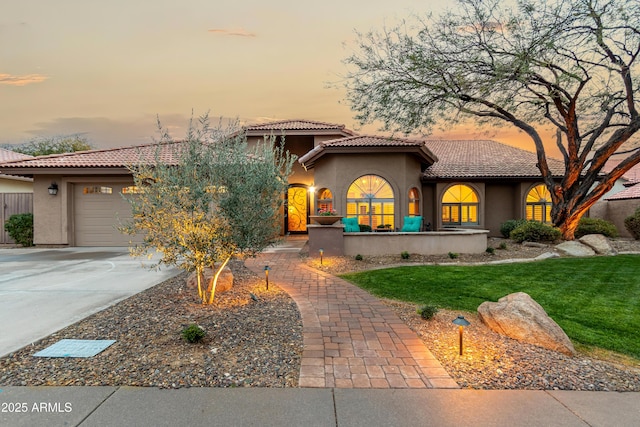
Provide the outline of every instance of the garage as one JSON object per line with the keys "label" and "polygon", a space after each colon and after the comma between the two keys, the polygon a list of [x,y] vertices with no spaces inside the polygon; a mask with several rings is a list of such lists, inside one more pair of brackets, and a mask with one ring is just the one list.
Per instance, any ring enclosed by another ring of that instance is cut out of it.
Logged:
{"label": "garage", "polygon": [[74,183],[73,197],[74,239],[75,246],[94,246],[127,247],[134,236],[123,234],[118,230],[118,225],[131,219],[131,209],[129,203],[123,198],[121,194],[133,194],[131,184],[120,182],[112,182],[98,183],[92,182],[90,183]]}

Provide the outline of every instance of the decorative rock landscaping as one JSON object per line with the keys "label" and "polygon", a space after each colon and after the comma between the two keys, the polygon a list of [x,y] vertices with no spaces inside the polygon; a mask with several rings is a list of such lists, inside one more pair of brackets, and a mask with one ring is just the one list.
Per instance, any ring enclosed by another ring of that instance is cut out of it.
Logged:
{"label": "decorative rock landscaping", "polygon": [[503,335],[525,342],[569,355],[575,354],[575,350],[568,336],[552,318],[548,316],[544,309],[525,292],[517,292],[501,298],[496,302],[485,301],[477,309],[480,320],[492,330]]}

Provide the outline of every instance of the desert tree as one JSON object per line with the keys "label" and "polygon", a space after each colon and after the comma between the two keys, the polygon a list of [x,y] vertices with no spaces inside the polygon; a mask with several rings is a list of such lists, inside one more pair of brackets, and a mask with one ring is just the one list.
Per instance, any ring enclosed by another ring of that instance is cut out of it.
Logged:
{"label": "desert tree", "polygon": [[[284,148],[284,141],[268,137],[251,148],[248,144],[245,133],[236,126],[210,128],[207,114],[196,121],[192,119],[184,141],[173,141],[169,134],[163,131],[154,156],[141,157],[138,163],[130,166],[137,194],[126,196],[132,207],[132,220],[120,229],[125,233],[142,235],[143,241],[131,247],[132,254],[139,255],[155,250],[162,254],[160,264],[175,265],[185,270],[196,271],[198,294],[203,304],[213,304],[218,277],[233,255],[254,256],[276,240],[280,230],[278,218],[292,165],[295,160]],[[203,271],[209,265],[215,273],[207,287],[202,284]]]}
{"label": "desert tree", "polygon": [[25,143],[17,145],[4,145],[7,149],[24,154],[34,156],[68,153],[89,150],[93,148],[91,144],[87,138],[79,134],[68,135],[48,137],[37,137]]}
{"label": "desert tree", "polygon": [[[357,48],[345,59],[348,69],[345,78],[348,101],[362,123],[381,122],[385,130],[429,133],[435,126],[446,125],[473,118],[481,125],[510,125],[522,131],[534,142],[541,178],[553,197],[552,222],[561,229],[564,239],[572,239],[580,217],[612,187],[616,180],[640,161],[637,133],[640,128],[638,109],[638,55],[640,51],[640,2],[619,0],[519,0],[512,2],[497,0],[458,0],[455,8],[439,16],[415,17],[392,28],[358,34]],[[549,167],[545,143],[556,144],[564,162],[564,177],[555,179]],[[603,168],[614,153],[622,156],[622,160],[606,174]],[[555,141],[543,141],[544,133],[555,135]]]}

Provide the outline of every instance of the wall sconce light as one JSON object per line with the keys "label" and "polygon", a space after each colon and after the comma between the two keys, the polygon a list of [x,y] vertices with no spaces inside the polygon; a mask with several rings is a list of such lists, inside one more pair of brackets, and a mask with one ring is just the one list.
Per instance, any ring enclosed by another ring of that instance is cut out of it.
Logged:
{"label": "wall sconce light", "polygon": [[266,281],[266,288],[268,291],[269,287],[269,274],[270,268],[267,264],[264,268]]}
{"label": "wall sconce light", "polygon": [[323,263],[323,259],[324,249],[320,248],[319,250],[320,258],[320,262],[322,266]]}
{"label": "wall sconce light", "polygon": [[451,322],[459,326],[459,355],[463,355],[463,328],[470,325],[470,322],[466,320],[463,316],[460,315],[455,319]]}
{"label": "wall sconce light", "polygon": [[48,192],[49,194],[54,196],[57,195],[58,191],[58,187],[57,183],[53,182],[52,182],[50,186],[48,188]]}
{"label": "wall sconce light", "polygon": [[316,190],[315,185],[314,187],[313,185],[309,187],[308,190],[309,193],[314,194]]}

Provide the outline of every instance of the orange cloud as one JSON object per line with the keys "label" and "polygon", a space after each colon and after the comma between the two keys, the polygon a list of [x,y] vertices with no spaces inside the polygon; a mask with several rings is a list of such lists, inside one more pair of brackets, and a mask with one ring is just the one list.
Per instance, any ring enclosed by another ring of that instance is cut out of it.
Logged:
{"label": "orange cloud", "polygon": [[256,34],[241,28],[237,29],[212,29],[208,30],[208,32],[216,34],[224,35],[229,36],[252,37],[256,37]]}
{"label": "orange cloud", "polygon": [[48,79],[48,77],[43,75],[37,74],[22,75],[20,76],[0,73],[0,85],[5,84],[3,85],[18,86],[23,86],[34,83],[39,83],[44,81]]}

